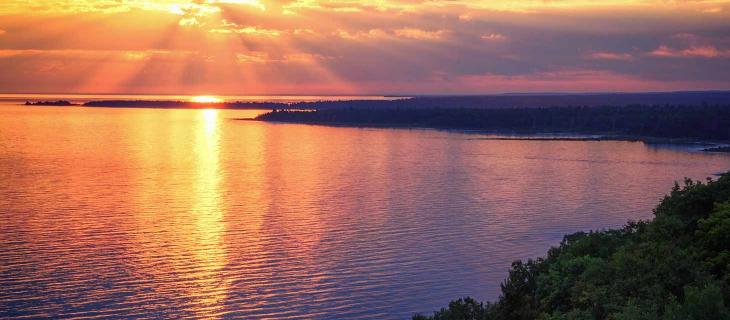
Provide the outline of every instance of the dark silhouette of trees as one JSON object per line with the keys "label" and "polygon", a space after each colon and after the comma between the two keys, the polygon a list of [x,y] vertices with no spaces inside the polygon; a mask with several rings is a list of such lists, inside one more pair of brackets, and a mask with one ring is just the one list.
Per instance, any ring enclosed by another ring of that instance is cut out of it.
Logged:
{"label": "dark silhouette of trees", "polygon": [[444,129],[482,130],[491,132],[525,134],[536,133],[563,133],[609,135],[686,139],[719,140],[730,140],[730,105],[628,105],[630,106],[518,108],[406,108],[399,107],[389,108],[335,108],[304,112],[293,110],[282,110],[261,115],[258,119],[268,121],[386,127],[422,127]]}
{"label": "dark silhouette of trees", "polygon": [[66,100],[60,100],[56,101],[38,101],[34,102],[28,101],[25,102],[25,105],[30,106],[71,106],[78,105]]}
{"label": "dark silhouette of trees", "polygon": [[262,102],[225,102],[203,103],[184,101],[150,100],[101,100],[99,101],[91,101],[84,104],[84,106],[91,107],[106,107],[129,108],[152,108],[175,109],[203,109],[207,108],[236,109],[269,109],[286,108],[288,104],[284,103]]}
{"label": "dark silhouette of trees", "polygon": [[473,320],[488,319],[488,313],[491,307],[468,297],[465,298],[451,301],[448,308],[443,308],[439,311],[435,312],[433,316],[429,317],[421,315],[416,315],[412,318],[415,320],[426,320],[430,319],[437,320]]}

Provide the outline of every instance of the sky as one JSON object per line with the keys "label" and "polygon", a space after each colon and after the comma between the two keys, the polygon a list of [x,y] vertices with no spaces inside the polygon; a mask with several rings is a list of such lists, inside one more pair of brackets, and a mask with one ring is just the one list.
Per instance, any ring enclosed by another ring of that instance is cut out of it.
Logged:
{"label": "sky", "polygon": [[258,94],[467,94],[518,92],[579,92],[704,90],[730,89],[730,1],[708,0],[541,0],[515,1],[448,0],[444,1],[412,0],[175,0],[165,1],[119,0],[1,0],[0,5],[0,93],[102,93],[251,95]]}

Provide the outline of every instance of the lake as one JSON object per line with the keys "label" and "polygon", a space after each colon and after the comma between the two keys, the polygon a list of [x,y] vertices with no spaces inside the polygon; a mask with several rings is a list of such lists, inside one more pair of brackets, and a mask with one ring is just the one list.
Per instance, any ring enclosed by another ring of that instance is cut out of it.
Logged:
{"label": "lake", "polygon": [[91,318],[109,317],[170,318],[196,317],[231,318],[406,319],[416,312],[429,313],[447,305],[450,300],[467,295],[484,300],[497,298],[499,286],[513,260],[541,256],[567,233],[621,226],[625,221],[651,218],[651,210],[679,179],[701,179],[730,169],[730,155],[687,151],[683,148],[653,147],[640,142],[487,140],[482,135],[430,130],[348,128],[233,120],[255,116],[260,110],[182,110],[4,106],[0,109],[0,318],[14,317]]}

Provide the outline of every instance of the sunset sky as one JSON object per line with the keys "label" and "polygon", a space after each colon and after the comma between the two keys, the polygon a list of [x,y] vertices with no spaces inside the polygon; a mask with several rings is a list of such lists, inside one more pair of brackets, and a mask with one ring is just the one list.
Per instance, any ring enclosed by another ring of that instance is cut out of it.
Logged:
{"label": "sunset sky", "polygon": [[730,1],[584,0],[499,1],[351,0],[182,0],[160,1],[124,0],[53,0],[45,1],[1,0],[0,5],[0,93],[122,93],[181,94],[435,94],[564,91],[644,91],[730,89]]}

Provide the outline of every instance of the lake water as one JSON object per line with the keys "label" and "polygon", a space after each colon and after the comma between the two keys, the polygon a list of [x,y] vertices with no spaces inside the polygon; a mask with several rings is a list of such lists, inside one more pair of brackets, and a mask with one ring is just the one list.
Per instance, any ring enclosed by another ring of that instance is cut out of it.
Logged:
{"label": "lake water", "polygon": [[730,156],[665,148],[654,148],[638,142],[554,141],[514,141],[482,140],[480,135],[428,130],[345,128],[230,120],[255,115],[256,111],[122,109],[1,106],[0,115],[0,318],[192,317],[231,318],[407,319],[415,312],[430,312],[463,295],[493,300],[512,260],[540,256],[569,232],[620,226],[630,219],[650,219],[652,209],[674,183],[686,176],[699,179],[730,169]]}

